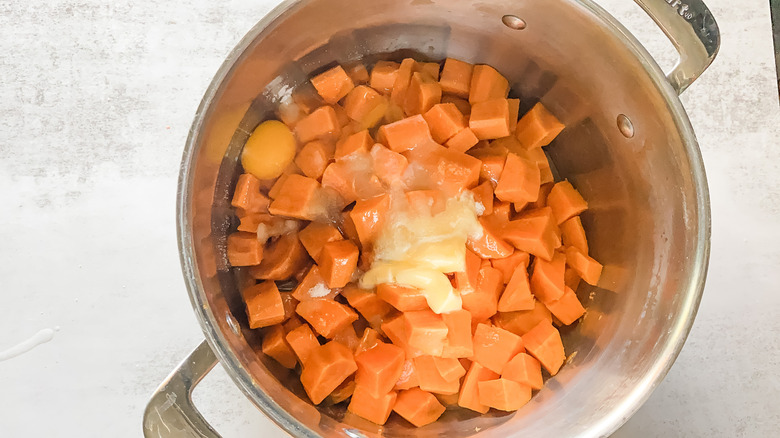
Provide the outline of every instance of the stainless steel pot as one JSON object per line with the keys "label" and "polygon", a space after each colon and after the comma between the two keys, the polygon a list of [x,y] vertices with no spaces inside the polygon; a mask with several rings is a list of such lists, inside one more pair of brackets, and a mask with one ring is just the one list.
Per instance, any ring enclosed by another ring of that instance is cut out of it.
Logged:
{"label": "stainless steel pot", "polygon": [[[460,0],[287,0],[259,22],[228,57],[208,89],[195,118],[184,153],[178,196],[178,228],[181,259],[190,298],[207,339],[166,380],[149,403],[144,417],[145,436],[218,436],[191,404],[191,389],[219,360],[242,391],[279,426],[295,436],[519,436],[593,437],[609,435],[637,410],[671,367],[692,325],[704,285],[709,252],[710,212],[705,173],[695,137],[678,95],[709,66],[719,48],[718,26],[700,0],[636,0],[667,34],[679,52],[681,60],[666,76],[646,51],[624,27],[590,0],[495,0],[480,2]],[[531,402],[516,414],[473,415],[457,411],[447,412],[441,421],[417,431],[399,422],[380,427],[344,417],[344,411],[314,407],[307,401],[295,376],[255,352],[260,340],[246,324],[236,280],[225,258],[225,238],[230,226],[229,197],[241,146],[257,123],[268,115],[280,96],[331,63],[411,55],[436,59],[451,56],[494,66],[508,77],[526,109],[539,99],[566,123],[567,128],[548,150],[560,174],[574,182],[592,206],[583,216],[595,257],[606,265],[600,288],[580,289],[580,297],[588,301],[588,313],[575,328],[563,333],[567,351],[577,353]]]}

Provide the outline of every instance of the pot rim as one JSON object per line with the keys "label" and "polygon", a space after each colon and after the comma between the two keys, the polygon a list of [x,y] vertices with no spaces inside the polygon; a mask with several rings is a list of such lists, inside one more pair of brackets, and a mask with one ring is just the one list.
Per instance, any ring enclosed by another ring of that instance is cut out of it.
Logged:
{"label": "pot rim", "polygon": [[[683,142],[692,173],[696,195],[698,231],[693,267],[682,290],[687,290],[681,310],[671,328],[672,334],[661,352],[654,359],[652,368],[612,411],[579,435],[583,437],[609,436],[620,427],[642,406],[669,371],[681,351],[693,324],[703,293],[707,273],[710,251],[711,219],[709,191],[702,156],[690,121],[679,97],[654,59],[635,37],[616,19],[592,0],[570,0],[591,13],[605,24],[604,28],[623,44],[641,64],[665,101]],[[176,212],[177,236],[181,265],[190,300],[207,342],[234,382],[259,409],[285,431],[295,436],[318,437],[317,433],[303,425],[252,383],[252,375],[226,346],[228,342],[219,328],[216,316],[208,306],[196,262],[188,218],[191,212],[192,182],[191,165],[203,125],[206,112],[213,102],[220,87],[237,60],[264,30],[281,17],[306,0],[284,0],[254,25],[227,56],[210,83],[198,108],[185,144],[178,183]]]}

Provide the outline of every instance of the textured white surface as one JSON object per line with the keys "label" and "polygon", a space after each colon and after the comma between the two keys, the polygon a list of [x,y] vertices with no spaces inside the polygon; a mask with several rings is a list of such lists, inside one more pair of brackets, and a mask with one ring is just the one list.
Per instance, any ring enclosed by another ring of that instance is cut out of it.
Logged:
{"label": "textured white surface", "polygon": [[[0,352],[44,330],[59,327],[51,341],[0,364],[0,436],[141,436],[141,415],[149,395],[173,367],[202,339],[181,280],[175,239],[174,204],[179,157],[193,114],[208,83],[230,48],[276,1],[154,1],[58,0],[33,2],[0,0],[0,279],[3,301],[0,307]],[[768,4],[767,0],[708,0],[724,36],[721,52],[713,67],[682,96],[703,150],[710,182],[713,216],[712,258],[706,292],[690,338],[669,375],[646,404],[615,436],[620,437],[711,436],[726,437],[774,436],[780,427],[776,397],[780,390],[780,234],[777,217],[780,212],[780,113],[775,78]],[[224,437],[285,435],[251,405],[218,367],[198,388],[195,402]],[[601,2],[644,41],[665,66],[673,60],[667,43],[630,1],[610,0]]]}

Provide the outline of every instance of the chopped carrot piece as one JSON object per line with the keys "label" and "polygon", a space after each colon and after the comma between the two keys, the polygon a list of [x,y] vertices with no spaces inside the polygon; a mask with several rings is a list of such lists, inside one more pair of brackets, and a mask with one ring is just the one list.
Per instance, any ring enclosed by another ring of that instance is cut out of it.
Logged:
{"label": "chopped carrot piece", "polygon": [[433,359],[435,366],[440,375],[447,381],[458,379],[466,374],[466,370],[457,358],[449,358],[435,357],[434,355]]}
{"label": "chopped carrot piece", "polygon": [[305,144],[303,148],[299,151],[294,161],[295,163],[307,177],[314,179],[319,179],[327,166],[329,158],[328,154],[323,142],[319,141],[313,141]]}
{"label": "chopped carrot piece", "polygon": [[388,212],[390,205],[390,200],[389,195],[385,194],[370,199],[357,201],[349,215],[353,222],[363,248],[369,247],[375,239],[377,234],[386,221]]}
{"label": "chopped carrot piece", "polygon": [[479,256],[470,250],[467,249],[465,259],[465,272],[455,272],[454,285],[461,295],[465,295],[477,291],[480,279],[480,268],[481,260]]}
{"label": "chopped carrot piece", "polygon": [[478,218],[479,221],[482,226],[482,234],[478,237],[470,237],[467,241],[467,248],[483,258],[491,258],[498,259],[510,256],[513,252],[513,246],[497,236],[500,235],[486,218]]}
{"label": "chopped carrot piece", "polygon": [[336,144],[335,157],[338,160],[358,152],[367,153],[374,142],[367,129],[365,129],[354,134],[344,137]]}
{"label": "chopped carrot piece", "polygon": [[404,335],[406,339],[406,344],[411,348],[419,351],[426,355],[437,356],[441,356],[447,336],[448,329],[441,316],[428,309],[416,311],[408,311],[403,313],[404,323]]}
{"label": "chopped carrot piece", "polygon": [[446,206],[446,200],[443,193],[438,190],[412,190],[406,192],[405,196],[410,207],[415,211],[419,213],[435,215],[445,210]]}
{"label": "chopped carrot piece", "polygon": [[570,288],[566,286],[564,294],[559,299],[546,304],[546,306],[555,317],[564,325],[570,325],[580,318],[585,313],[585,309],[580,302],[575,292]]}
{"label": "chopped carrot piece", "polygon": [[566,255],[556,251],[551,261],[547,261],[540,258],[535,259],[532,270],[530,282],[531,289],[535,297],[544,304],[560,299],[564,292],[564,275],[566,260]]}
{"label": "chopped carrot piece", "polygon": [[269,201],[267,197],[260,192],[260,180],[247,172],[239,176],[231,203],[232,206],[237,208],[241,213],[260,213],[267,212]]}
{"label": "chopped carrot piece", "polygon": [[469,101],[472,105],[479,102],[497,98],[505,99],[509,91],[509,84],[506,78],[491,66],[485,65],[475,65],[472,73],[469,92]]}
{"label": "chopped carrot piece", "polygon": [[559,224],[579,214],[587,209],[588,205],[576,189],[567,181],[562,181],[555,184],[548,195],[547,204],[552,210],[554,216]]}
{"label": "chopped carrot piece", "polygon": [[364,84],[368,83],[370,79],[368,71],[366,67],[362,63],[358,63],[347,67],[345,70],[347,74],[352,80],[355,84]]}
{"label": "chopped carrot piece", "polygon": [[311,257],[316,260],[318,259],[323,246],[326,243],[343,239],[342,235],[337,228],[332,225],[318,222],[312,222],[299,232],[299,239]]}
{"label": "chopped carrot piece", "polygon": [[337,404],[341,402],[346,400],[352,396],[356,387],[355,380],[354,378],[347,378],[335,389],[328,395],[326,399],[329,404]]}
{"label": "chopped carrot piece", "polygon": [[356,375],[356,385],[366,390],[372,396],[377,398],[391,391],[402,374],[405,357],[405,353],[403,349],[395,345],[380,342],[373,348],[362,352],[354,357],[358,367]]}
{"label": "chopped carrot piece", "polygon": [[504,411],[513,411],[517,410],[530,401],[532,393],[531,388],[527,386],[511,380],[500,378],[500,379],[478,382],[479,397],[480,403],[493,408]]}
{"label": "chopped carrot piece", "polygon": [[333,299],[337,295],[337,291],[333,290],[327,286],[327,283],[321,274],[320,269],[317,265],[313,265],[306,274],[293,291],[292,295],[297,301],[302,301],[325,298]]}
{"label": "chopped carrot piece", "polygon": [[581,281],[581,278],[573,268],[567,267],[564,273],[564,281],[565,285],[575,291],[577,290]]}
{"label": "chopped carrot piece", "polygon": [[285,320],[285,311],[281,296],[274,281],[265,281],[242,290],[241,294],[246,306],[247,315],[250,328],[254,329],[279,324]]}
{"label": "chopped carrot piece", "polygon": [[518,382],[535,390],[541,389],[543,385],[543,379],[541,371],[541,363],[533,357],[525,353],[519,353],[507,363],[502,372],[502,378]]}
{"label": "chopped carrot piece", "polygon": [[376,90],[386,95],[390,93],[395,82],[400,64],[390,61],[378,61],[374,66],[371,72],[370,79],[370,86]]}
{"label": "chopped carrot piece", "polygon": [[380,144],[374,144],[370,151],[376,176],[385,184],[389,186],[398,181],[400,181],[408,165],[408,161],[406,157],[396,152],[394,152]]}
{"label": "chopped carrot piece", "polygon": [[575,247],[581,252],[586,255],[589,253],[589,249],[585,232],[581,220],[580,216],[575,216],[560,224],[560,228],[561,232],[563,245]]}
{"label": "chopped carrot piece", "polygon": [[413,72],[420,72],[428,76],[434,80],[438,82],[440,66],[438,62],[415,62],[415,63],[412,69]]}
{"label": "chopped carrot piece", "polygon": [[480,268],[479,282],[476,292],[461,295],[463,308],[472,313],[472,323],[484,321],[490,318],[497,312],[497,308],[500,292],[503,287],[502,276],[501,272],[489,266]]}
{"label": "chopped carrot piece", "polygon": [[504,227],[504,231],[502,237],[518,249],[532,254],[546,260],[552,260],[554,249],[560,246],[560,241],[556,231],[555,220],[549,207],[528,211],[515,220],[511,221]]}
{"label": "chopped carrot piece", "polygon": [[482,206],[482,211],[481,215],[488,215],[492,214],[493,210],[493,185],[489,181],[485,181],[472,190],[474,197],[475,202]]}
{"label": "chopped carrot piece", "polygon": [[379,128],[378,137],[384,145],[394,152],[402,152],[413,149],[421,145],[433,141],[430,132],[428,125],[422,115],[418,114],[400,120],[396,122],[383,125]]}
{"label": "chopped carrot piece", "polygon": [[295,128],[295,132],[298,139],[301,143],[306,143],[318,139],[335,139],[340,133],[340,126],[337,116],[333,107],[329,106],[324,106],[317,109],[299,121]]}
{"label": "chopped carrot piece", "polygon": [[[453,103],[440,103],[432,106],[423,116],[429,127],[433,140],[442,145],[459,132],[467,127],[467,119],[458,109]],[[465,150],[460,151],[465,153]]]}
{"label": "chopped carrot piece", "polygon": [[419,382],[414,365],[414,361],[411,359],[406,359],[404,363],[403,370],[401,375],[396,383],[394,390],[405,390],[419,386]]}
{"label": "chopped carrot piece", "polygon": [[294,174],[287,177],[276,196],[269,206],[269,213],[276,215],[306,220],[310,220],[314,219],[320,210],[319,190],[320,186],[316,179]]}
{"label": "chopped carrot piece", "polygon": [[490,99],[473,104],[469,120],[469,127],[479,140],[502,138],[511,135],[509,100],[502,98]]}
{"label": "chopped carrot piece", "polygon": [[552,320],[551,312],[540,301],[535,301],[533,310],[512,312],[499,312],[493,319],[494,323],[499,327],[521,336],[529,331],[540,322],[544,320],[551,322]]}
{"label": "chopped carrot piece", "polygon": [[538,197],[540,184],[540,176],[538,167],[533,163],[511,152],[507,157],[500,177],[495,190],[495,194],[497,198],[503,201],[516,203],[536,201]]}
{"label": "chopped carrot piece", "polygon": [[403,418],[417,427],[421,427],[434,422],[443,414],[446,409],[437,399],[434,395],[418,388],[414,388],[399,392],[393,410]]}
{"label": "chopped carrot piece", "polygon": [[537,359],[551,375],[555,375],[562,365],[565,358],[565,353],[560,334],[556,328],[548,320],[543,320],[528,332],[522,336],[523,341],[529,353]]}
{"label": "chopped carrot piece", "polygon": [[337,66],[326,71],[312,78],[311,83],[326,103],[333,104],[337,102],[347,95],[354,87],[353,81],[341,66]]}
{"label": "chopped carrot piece", "polygon": [[553,115],[544,106],[541,102],[536,104],[533,108],[520,119],[516,127],[515,135],[522,145],[527,149],[536,148],[549,145],[552,140],[566,127]]}
{"label": "chopped carrot piece", "polygon": [[596,286],[600,277],[603,267],[599,262],[585,254],[575,247],[571,246],[566,249],[566,262],[571,268],[575,270],[580,277],[587,283]]}
{"label": "chopped carrot piece", "polygon": [[321,274],[330,288],[340,288],[345,286],[350,281],[357,266],[359,250],[349,239],[330,242],[324,244],[318,260]]}
{"label": "chopped carrot piece", "polygon": [[503,282],[504,284],[508,283],[518,267],[522,266],[522,269],[527,269],[530,262],[530,255],[523,251],[516,250],[513,254],[508,257],[500,259],[491,259],[491,265],[502,272],[503,276]]}
{"label": "chopped carrot piece", "polygon": [[303,365],[314,350],[320,346],[319,342],[316,336],[312,331],[308,324],[302,324],[289,332],[288,332],[285,338],[288,343],[298,358],[299,362]]}
{"label": "chopped carrot piece", "polygon": [[461,152],[466,152],[477,144],[479,140],[470,128],[466,127],[450,138],[445,144],[450,150]]}
{"label": "chopped carrot piece", "polygon": [[403,108],[406,114],[411,115],[423,114],[429,110],[435,105],[440,103],[442,90],[439,84],[436,80],[425,74],[418,72],[413,73],[404,99]]}
{"label": "chopped carrot piece", "polygon": [[261,348],[262,352],[274,359],[283,366],[289,369],[294,368],[297,362],[295,354],[285,339],[285,332],[281,325],[277,324],[269,328],[264,335]]}
{"label": "chopped carrot piece", "polygon": [[333,335],[332,340],[340,343],[348,347],[351,351],[355,352],[360,344],[360,339],[358,338],[354,328],[352,324],[348,324],[340,330]]}
{"label": "chopped carrot piece", "polygon": [[311,351],[303,368],[300,379],[307,394],[314,404],[320,403],[345,380],[357,370],[353,354],[347,347],[337,342],[331,341]]}
{"label": "chopped carrot piece", "polygon": [[338,332],[359,318],[356,313],[348,306],[342,304],[330,299],[321,298],[317,299],[307,300],[300,302],[295,312],[308,322],[314,329],[319,334],[326,338],[331,338]]}
{"label": "chopped carrot piece", "polygon": [[236,232],[228,236],[227,243],[227,252],[228,260],[232,266],[247,266],[258,265],[263,259],[264,252],[262,243],[258,241],[256,234],[245,232]]}
{"label": "chopped carrot piece", "polygon": [[494,372],[477,362],[472,362],[462,384],[458,401],[459,406],[484,414],[488,412],[489,407],[481,403],[479,399],[478,383],[484,381],[493,380],[499,378],[499,374]]}
{"label": "chopped carrot piece", "polygon": [[439,81],[443,92],[452,94],[466,99],[469,95],[474,65],[452,58],[447,58],[444,63],[441,73],[441,77]]}
{"label": "chopped carrot piece", "polygon": [[531,292],[529,281],[528,273],[524,265],[520,265],[514,272],[501,297],[498,304],[498,311],[503,312],[509,312],[527,310],[532,310],[534,307],[534,296]]}
{"label": "chopped carrot piece", "polygon": [[347,408],[350,412],[374,423],[381,425],[385,424],[395,404],[397,396],[395,391],[383,394],[377,397],[373,396],[370,391],[356,384],[350,403]]}
{"label": "chopped carrot piece", "polygon": [[426,355],[422,355],[414,358],[414,365],[419,381],[420,389],[433,393],[446,395],[458,393],[460,386],[459,379],[448,381],[443,378],[436,367],[434,357]]}
{"label": "chopped carrot piece", "polygon": [[474,333],[474,360],[492,371],[500,374],[507,362],[518,353],[525,351],[522,338],[515,334],[499,327],[495,327],[480,323],[478,324]]}
{"label": "chopped carrot piece", "polygon": [[412,75],[412,70],[415,64],[414,60],[410,58],[407,58],[402,61],[396,74],[396,76],[391,93],[391,101],[399,105],[403,105],[406,97],[407,90],[408,90]]}
{"label": "chopped carrot piece", "polygon": [[364,331],[355,350],[355,356],[363,352],[371,349],[381,343],[381,338],[379,332],[373,328],[367,327]]}
{"label": "chopped carrot piece", "polygon": [[400,311],[404,312],[422,310],[428,309],[428,304],[422,290],[411,287],[388,283],[378,284],[376,290],[377,296]]}
{"label": "chopped carrot piece", "polygon": [[442,353],[442,358],[464,358],[473,356],[473,341],[471,329],[472,323],[472,314],[466,310],[458,310],[452,312],[440,315],[448,330],[445,344]]}

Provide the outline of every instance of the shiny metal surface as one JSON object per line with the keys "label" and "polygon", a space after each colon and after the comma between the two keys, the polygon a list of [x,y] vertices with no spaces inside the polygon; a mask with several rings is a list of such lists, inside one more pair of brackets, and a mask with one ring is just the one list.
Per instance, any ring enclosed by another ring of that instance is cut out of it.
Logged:
{"label": "shiny metal surface", "polygon": [[[476,4],[466,0],[410,1],[290,0],[274,10],[253,28],[220,68],[197,113],[184,154],[177,207],[182,266],[192,302],[209,345],[238,386],[269,417],[294,436],[515,436],[599,437],[609,435],[636,411],[671,367],[692,324],[703,289],[709,253],[710,216],[706,177],[695,137],[677,94],[709,64],[706,52],[687,48],[688,39],[675,41],[683,59],[668,79],[639,43],[618,23],[590,0],[546,0],[544,9],[531,2],[500,0]],[[337,409],[310,405],[295,375],[259,354],[260,335],[248,328],[238,290],[243,272],[230,272],[225,255],[225,238],[231,228],[229,199],[237,168],[239,150],[253,128],[270,113],[279,99],[310,76],[334,64],[409,56],[434,59],[450,56],[493,65],[508,77],[523,110],[542,100],[568,127],[548,149],[559,173],[577,185],[592,207],[582,216],[591,241],[591,253],[606,265],[599,288],[582,286],[577,293],[589,308],[583,320],[563,333],[570,362],[518,413],[478,415],[459,411],[447,411],[440,422],[418,430],[394,420],[381,428]],[[684,27],[659,6],[673,10],[668,1],[639,0],[674,40]],[[626,139],[614,122],[623,113],[633,122],[635,136]],[[528,24],[520,32],[501,24],[504,15],[516,15]],[[196,436],[217,436],[199,420],[195,420]],[[182,414],[199,416],[194,409]]]}

